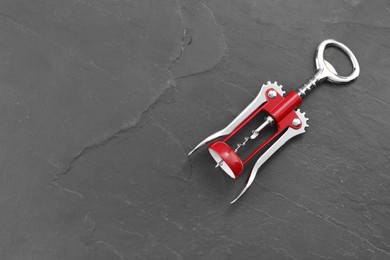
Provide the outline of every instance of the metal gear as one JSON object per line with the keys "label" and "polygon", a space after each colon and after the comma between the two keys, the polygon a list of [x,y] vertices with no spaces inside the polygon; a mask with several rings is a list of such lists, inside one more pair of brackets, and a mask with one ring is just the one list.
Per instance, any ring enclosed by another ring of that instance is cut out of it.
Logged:
{"label": "metal gear", "polygon": [[303,129],[305,129],[305,128],[310,126],[307,123],[307,121],[310,119],[305,117],[306,113],[305,112],[301,112],[301,111],[302,110],[298,109],[295,111],[302,123]]}
{"label": "metal gear", "polygon": [[279,95],[284,96],[286,92],[283,90],[283,86],[282,85],[278,85],[276,81],[272,83],[270,82],[272,81],[268,81],[267,84],[263,84],[263,88],[265,85],[266,87],[275,89],[275,91],[277,91]]}

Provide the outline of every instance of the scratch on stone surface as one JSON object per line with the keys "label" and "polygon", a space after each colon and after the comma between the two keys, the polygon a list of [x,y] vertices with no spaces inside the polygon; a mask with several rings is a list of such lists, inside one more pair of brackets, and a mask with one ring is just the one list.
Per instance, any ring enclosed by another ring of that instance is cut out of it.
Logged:
{"label": "scratch on stone surface", "polygon": [[89,211],[84,218],[84,222],[88,222],[87,221],[90,217],[91,213]]}
{"label": "scratch on stone surface", "polygon": [[58,169],[61,169],[61,164],[57,161],[55,159],[51,158],[48,157],[47,160],[51,165]]}
{"label": "scratch on stone surface", "polygon": [[182,225],[176,222],[171,220],[168,218],[168,214],[164,212],[161,215],[166,222],[167,220],[167,222],[172,224],[176,226],[179,230],[183,230],[184,229]]}
{"label": "scratch on stone surface", "polygon": [[[113,198],[117,199],[122,202],[129,206],[137,206],[139,205],[135,202],[130,200],[129,198],[121,196],[120,195],[109,192],[108,192]],[[134,184],[133,182],[132,184]]]}
{"label": "scratch on stone surface", "polygon": [[[27,150],[30,151],[34,154],[41,158],[46,162],[47,162],[54,167],[61,170],[63,168],[62,164],[49,156],[46,155],[38,152],[34,150],[30,149]],[[50,182],[54,183],[57,181],[58,177],[59,176],[55,173],[51,171],[50,173],[53,177],[53,180]]]}
{"label": "scratch on stone surface", "polygon": [[276,219],[280,221],[281,222],[286,223],[291,226],[292,226],[298,229],[299,227],[292,222],[285,219],[283,219],[273,216],[267,212],[263,210],[257,208],[245,202],[239,202],[242,204],[256,211],[265,215],[270,219]]}
{"label": "scratch on stone surface", "polygon": [[385,254],[390,256],[390,252],[389,252],[378,247],[367,239],[362,237],[358,234],[349,229],[346,225],[342,225],[337,221],[338,222],[333,222],[329,220],[330,216],[326,216],[325,218],[322,216],[311,210],[304,205],[299,203],[272,189],[262,184],[257,182],[260,186],[271,192],[273,194],[293,204],[299,208],[303,209],[305,212],[313,216],[318,218],[323,221],[329,224],[345,231],[362,241],[366,243],[374,248],[379,251]]}
{"label": "scratch on stone surface", "polygon": [[48,38],[42,34],[35,30],[22,24],[15,19],[8,15],[3,13],[0,13],[1,18],[2,17],[15,26],[20,29],[20,31],[31,35],[35,37],[38,37],[45,40],[50,42],[54,44],[58,47],[63,50],[68,50],[68,49],[59,43],[53,40]]}
{"label": "scratch on stone surface", "polygon": [[84,223],[91,224],[92,228],[91,227],[90,234],[92,238],[94,234],[97,229],[97,225],[96,221],[90,216],[92,215],[91,212],[88,212],[84,218]]}
{"label": "scratch on stone surface", "polygon": [[152,115],[151,117],[152,121],[155,123],[157,127],[164,131],[169,137],[172,140],[177,144],[179,145],[185,155],[185,158],[189,158],[187,156],[187,152],[185,150],[183,145],[180,140],[171,133],[171,131],[169,131],[162,125],[158,122],[157,121]]}
{"label": "scratch on stone surface", "polygon": [[178,259],[183,259],[182,255],[180,254],[176,251],[169,247],[165,247],[172,252],[172,253],[176,255]]}
{"label": "scratch on stone surface", "polygon": [[380,30],[386,30],[384,31],[390,30],[390,27],[384,26],[376,26],[371,24],[359,23],[360,22],[340,21],[336,20],[334,21],[327,19],[319,19],[320,22],[327,24],[338,25],[342,25],[357,26],[363,27],[369,30],[377,29]]}
{"label": "scratch on stone surface", "polygon": [[331,257],[324,256],[317,253],[311,251],[307,251],[307,253],[316,257],[318,257],[322,259],[331,259]]}
{"label": "scratch on stone surface", "polygon": [[242,91],[243,92],[244,92],[251,97],[253,97],[255,96],[246,89],[237,84],[235,84],[231,82],[226,80],[219,76],[216,77],[225,83],[229,84],[229,85]]}
{"label": "scratch on stone surface", "polygon": [[[179,145],[184,155],[184,160],[189,163],[188,164],[189,170],[189,174],[188,178],[185,178],[180,175],[170,175],[170,177],[173,177],[182,181],[187,182],[191,180],[193,171],[193,165],[192,165],[190,160],[184,147],[180,140],[177,138],[169,131],[164,126],[157,122],[153,116],[150,116],[150,117],[157,127],[164,131],[169,137],[172,140],[178,145]],[[185,164],[184,164],[182,170],[187,165]]]}
{"label": "scratch on stone surface", "polygon": [[129,234],[134,236],[138,236],[139,238],[143,239],[145,238],[143,234],[142,236],[142,234],[135,231],[126,230],[121,228],[117,226],[116,227],[117,229],[123,233]]}
{"label": "scratch on stone surface", "polygon": [[85,198],[81,193],[77,192],[77,191],[62,187],[63,186],[58,185],[58,183],[54,181],[52,182],[51,183],[51,184],[61,190],[71,194],[75,195],[84,200]]}
{"label": "scratch on stone surface", "polygon": [[91,244],[87,245],[90,246],[94,244],[100,244],[104,246],[104,247],[108,249],[117,256],[121,259],[123,260],[124,258],[124,256],[113,246],[101,240],[97,240],[93,241]]}

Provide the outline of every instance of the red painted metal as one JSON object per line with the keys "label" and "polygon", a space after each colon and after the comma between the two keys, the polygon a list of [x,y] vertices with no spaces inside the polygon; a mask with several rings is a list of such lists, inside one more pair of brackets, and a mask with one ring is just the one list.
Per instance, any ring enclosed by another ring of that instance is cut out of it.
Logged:
{"label": "red painted metal", "polygon": [[235,176],[235,178],[238,178],[241,174],[243,170],[243,164],[239,156],[235,153],[231,147],[224,142],[220,141],[210,144],[208,148],[212,150],[220,156],[221,158],[228,166],[231,169]]}
{"label": "red painted metal", "polygon": [[[301,127],[292,125],[292,120],[299,117],[294,110],[298,106],[302,103],[302,99],[296,92],[292,91],[285,97],[278,94],[273,98],[268,97],[268,92],[274,89],[269,89],[265,94],[268,101],[257,109],[238,126],[222,141],[215,142],[209,145],[209,149],[214,151],[220,156],[233,172],[236,178],[240,176],[243,170],[244,165],[265,147],[272,144],[275,139],[286,131],[288,127],[291,127],[297,129]],[[239,131],[258,114],[264,111],[273,117],[276,123],[277,129],[275,133],[263,143],[244,160],[242,161],[238,155],[234,151],[226,142]]]}
{"label": "red painted metal", "polygon": [[298,106],[302,103],[302,99],[296,92],[292,91],[284,98],[284,100],[276,106],[270,111],[269,112],[272,117],[278,122],[284,118],[292,111]]}

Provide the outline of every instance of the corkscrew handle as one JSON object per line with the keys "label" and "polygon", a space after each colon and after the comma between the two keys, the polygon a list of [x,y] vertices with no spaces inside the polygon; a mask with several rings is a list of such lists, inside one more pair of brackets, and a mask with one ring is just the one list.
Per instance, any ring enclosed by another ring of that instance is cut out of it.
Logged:
{"label": "corkscrew handle", "polygon": [[[360,67],[358,62],[355,56],[351,50],[344,44],[332,39],[328,39],[320,43],[318,47],[315,61],[316,61],[317,72],[311,80],[296,91],[302,97],[304,97],[314,89],[317,84],[325,80],[334,83],[338,84],[347,83],[355,79],[359,76],[360,71]],[[324,58],[324,52],[327,46],[337,47],[347,55],[351,62],[352,66],[352,73],[348,76],[342,76],[338,74],[333,66],[328,62]]]}

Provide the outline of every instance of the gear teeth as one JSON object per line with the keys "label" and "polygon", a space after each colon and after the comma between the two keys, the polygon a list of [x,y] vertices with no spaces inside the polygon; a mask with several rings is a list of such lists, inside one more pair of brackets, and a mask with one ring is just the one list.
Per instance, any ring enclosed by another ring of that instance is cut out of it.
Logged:
{"label": "gear teeth", "polygon": [[286,93],[287,92],[283,90],[283,86],[281,85],[279,86],[282,93],[282,95],[283,97]]}
{"label": "gear teeth", "polygon": [[310,118],[306,118],[306,116],[305,118],[306,112],[301,112],[301,110],[299,109],[297,109],[296,112],[298,116],[302,122],[303,127],[305,128],[309,126],[307,123],[307,122],[309,119]]}
{"label": "gear teeth", "polygon": [[286,92],[286,91],[283,90],[283,86],[282,85],[278,85],[276,81],[272,82],[271,81],[267,81],[267,84],[263,84],[263,86],[268,86],[274,88],[281,96],[285,96]]}

